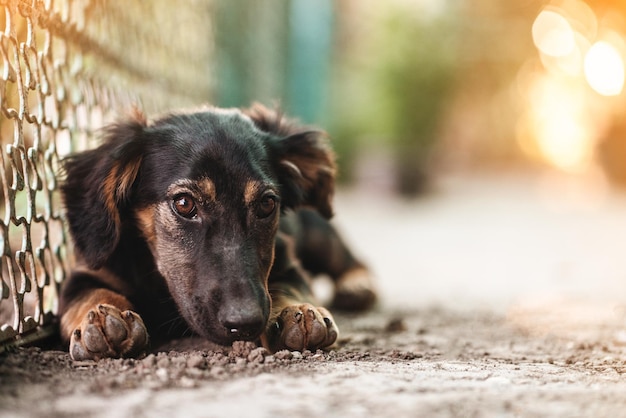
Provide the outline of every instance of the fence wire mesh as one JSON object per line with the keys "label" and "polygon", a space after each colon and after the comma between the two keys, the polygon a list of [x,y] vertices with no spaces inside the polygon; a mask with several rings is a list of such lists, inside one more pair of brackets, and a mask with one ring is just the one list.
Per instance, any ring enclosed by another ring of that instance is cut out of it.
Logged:
{"label": "fence wire mesh", "polygon": [[0,0],[0,51],[2,66],[0,80],[0,353],[11,346],[43,337],[53,332],[59,289],[73,261],[58,190],[59,162],[70,153],[95,145],[94,131],[133,105],[151,112],[208,101],[210,90],[211,25],[208,19],[211,2],[192,1],[181,7],[168,0],[141,1],[67,0]]}

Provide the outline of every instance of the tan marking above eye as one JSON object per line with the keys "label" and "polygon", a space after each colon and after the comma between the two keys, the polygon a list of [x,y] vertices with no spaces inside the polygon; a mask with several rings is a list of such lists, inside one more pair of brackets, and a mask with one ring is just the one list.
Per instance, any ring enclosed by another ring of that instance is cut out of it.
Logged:
{"label": "tan marking above eye", "polygon": [[278,205],[279,199],[277,193],[273,191],[271,187],[266,183],[259,181],[249,181],[246,185],[244,191],[244,201],[247,206],[252,208],[258,218],[265,218],[271,215],[275,210]]}
{"label": "tan marking above eye", "polygon": [[247,204],[245,205],[249,205],[253,202],[257,195],[261,184],[257,181],[248,181],[245,186],[244,191],[244,202]]}
{"label": "tan marking above eye", "polygon": [[216,200],[216,190],[214,182],[208,178],[205,178],[198,180],[197,184],[199,187],[203,195],[209,200]]}
{"label": "tan marking above eye", "polygon": [[167,190],[167,195],[172,198],[183,195],[190,195],[198,204],[202,205],[208,202],[216,200],[216,191],[214,182],[207,178],[203,178],[195,180],[185,178],[177,181],[169,186]]}
{"label": "tan marking above eye", "polygon": [[267,183],[260,181],[255,180],[251,180],[246,183],[244,190],[244,200],[245,204],[249,206],[254,204],[259,199],[261,194],[269,188]]}

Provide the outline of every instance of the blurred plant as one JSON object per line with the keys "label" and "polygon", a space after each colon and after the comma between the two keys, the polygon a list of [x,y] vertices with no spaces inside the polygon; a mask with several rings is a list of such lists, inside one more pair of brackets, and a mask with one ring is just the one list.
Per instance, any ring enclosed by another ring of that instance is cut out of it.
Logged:
{"label": "blurred plant", "polygon": [[397,13],[389,18],[386,24],[383,41],[387,48],[381,47],[380,65],[377,76],[379,80],[381,121],[392,142],[397,170],[397,186],[400,193],[406,195],[415,195],[423,190],[427,182],[430,156],[436,142],[442,114],[447,96],[453,86],[455,70],[454,32],[448,15],[425,20],[419,19],[414,15]]}
{"label": "blurred plant", "polygon": [[[395,166],[396,188],[402,195],[413,196],[421,193],[427,184],[430,157],[438,138],[438,133],[446,100],[455,83],[456,65],[456,42],[455,14],[446,6],[436,13],[423,13],[413,4],[392,2],[383,4],[369,4],[377,9],[376,24],[370,24],[365,38],[354,32],[346,36],[339,56],[341,60],[334,102],[336,107],[334,133],[340,135],[339,151],[346,161],[341,165],[350,167],[350,161],[368,141],[372,140],[391,148]],[[352,10],[343,10],[343,14],[361,11],[352,4]],[[364,22],[347,22],[357,27]],[[372,16],[361,16],[361,20],[365,21]]]}

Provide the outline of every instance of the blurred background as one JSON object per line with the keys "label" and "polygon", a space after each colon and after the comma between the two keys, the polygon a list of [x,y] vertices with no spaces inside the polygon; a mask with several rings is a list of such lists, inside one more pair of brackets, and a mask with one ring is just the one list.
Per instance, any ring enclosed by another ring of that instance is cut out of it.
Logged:
{"label": "blurred background", "polygon": [[220,106],[245,106],[254,101],[280,105],[287,113],[329,131],[339,155],[343,182],[358,181],[406,196],[417,196],[427,190],[440,171],[492,167],[525,167],[554,170],[576,176],[586,175],[618,185],[626,182],[626,136],[624,78],[626,2],[619,0],[587,1],[577,0],[504,2],[496,0],[364,0],[276,1],[266,0],[250,3],[213,1],[209,10],[214,44],[210,56],[210,101]]}
{"label": "blurred background", "polygon": [[249,105],[255,101],[278,106],[305,123],[321,126],[331,134],[340,159],[342,182],[361,181],[380,190],[414,198],[429,190],[433,179],[442,171],[495,167],[522,167],[553,170],[575,176],[589,176],[612,185],[626,184],[626,173],[622,159],[626,129],[623,85],[626,54],[625,0],[523,0],[512,2],[493,0],[320,0],[312,2],[306,0],[238,2],[222,0],[190,0],[174,4],[165,0],[119,3],[99,0],[69,1],[66,13],[82,16],[77,26],[87,37],[79,42],[81,75],[104,85],[135,94],[149,113],[207,102],[224,107]]}

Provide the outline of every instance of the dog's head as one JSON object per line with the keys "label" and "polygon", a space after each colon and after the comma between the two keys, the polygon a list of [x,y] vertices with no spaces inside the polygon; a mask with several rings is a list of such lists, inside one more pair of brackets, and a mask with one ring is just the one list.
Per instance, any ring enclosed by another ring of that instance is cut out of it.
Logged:
{"label": "dog's head", "polygon": [[189,113],[173,114],[150,123],[139,117],[109,127],[105,132],[103,145],[72,157],[65,162],[66,179],[62,191],[71,233],[78,253],[91,268],[109,267],[113,255],[119,259],[120,243],[127,237],[138,235],[146,242],[180,312],[192,329],[200,335],[222,344],[238,339],[255,339],[262,333],[268,318],[270,305],[267,282],[274,255],[274,241],[281,211],[305,205],[315,207],[323,215],[330,218],[335,169],[333,156],[322,133],[299,128],[272,111],[258,105],[244,111],[211,109]]}

